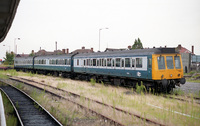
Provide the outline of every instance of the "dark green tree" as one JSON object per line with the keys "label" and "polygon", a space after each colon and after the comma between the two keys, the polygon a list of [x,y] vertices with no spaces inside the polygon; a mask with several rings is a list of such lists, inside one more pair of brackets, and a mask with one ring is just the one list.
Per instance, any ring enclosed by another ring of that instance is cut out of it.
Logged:
{"label": "dark green tree", "polygon": [[143,49],[143,46],[141,41],[138,37],[138,39],[135,39],[133,46],[132,44],[132,49]]}
{"label": "dark green tree", "polygon": [[11,53],[6,52],[6,59],[4,56],[5,63],[4,61],[4,65],[13,65],[14,63],[14,53],[11,52]]}

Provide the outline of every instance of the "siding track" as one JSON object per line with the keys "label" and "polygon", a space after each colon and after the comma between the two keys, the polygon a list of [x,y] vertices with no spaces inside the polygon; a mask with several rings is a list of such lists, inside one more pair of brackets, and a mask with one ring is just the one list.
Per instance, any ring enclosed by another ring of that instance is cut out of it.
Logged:
{"label": "siding track", "polygon": [[16,109],[20,119],[22,123],[21,124],[21,125],[30,126],[61,126],[63,125],[59,122],[47,111],[34,100],[29,96],[23,92],[16,88],[8,84],[7,86],[0,86],[0,89],[5,93],[6,93],[9,98],[12,102]]}
{"label": "siding track", "polygon": [[[132,113],[121,109],[115,106],[115,107],[111,105],[105,104],[107,103],[103,103],[99,101],[98,101],[88,98],[84,97],[84,99],[89,101],[94,102],[100,105],[110,108],[115,109],[117,111],[122,112],[120,113],[125,113],[131,116],[133,116],[140,119],[145,120],[146,120],[147,123],[151,125],[151,124],[156,125],[163,126],[165,125],[160,123],[147,118],[145,118],[137,114]],[[82,97],[78,94],[73,93],[65,90],[61,89],[48,85],[47,85],[43,83],[38,82],[31,80],[23,78],[15,77],[11,77],[10,75],[10,79],[13,80],[26,84],[31,85],[35,87],[38,87],[29,83],[36,83],[40,85],[43,85],[44,87],[48,87],[58,91],[64,92],[66,94],[71,94],[69,95],[77,98],[78,98]],[[110,118],[103,115],[101,116],[104,116],[105,120],[107,118],[108,120],[112,120],[115,125],[124,125],[122,124],[117,121],[115,121]],[[45,91],[47,92],[47,88]],[[99,113],[94,112],[97,114]],[[60,93],[56,94],[57,95]],[[80,106],[83,107],[85,106]],[[61,95],[60,97],[62,97]]]}

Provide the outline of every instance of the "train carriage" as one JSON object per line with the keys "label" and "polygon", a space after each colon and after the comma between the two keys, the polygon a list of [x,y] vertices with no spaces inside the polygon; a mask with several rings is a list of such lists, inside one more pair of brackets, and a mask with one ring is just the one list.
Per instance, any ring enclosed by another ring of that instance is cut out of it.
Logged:
{"label": "train carriage", "polygon": [[52,73],[57,74],[57,77],[59,73],[66,73],[71,72],[71,54],[66,54],[68,55],[64,54],[66,55],[52,55],[40,56],[36,56],[34,59],[34,69],[35,71],[47,74],[48,73]]}
{"label": "train carriage", "polygon": [[78,54],[73,57],[74,63],[73,65],[75,74],[78,73],[79,78],[89,78],[93,77],[95,79],[99,81],[103,81],[107,80],[111,82],[116,85],[127,85],[136,86],[136,83],[140,84],[141,80],[147,88],[155,88],[159,90],[165,90],[170,91],[174,87],[180,83],[184,84],[185,80],[183,77],[183,71],[181,58],[180,54],[176,52],[175,48],[154,48],[152,49],[148,49],[128,50],[108,52],[88,53]]}
{"label": "train carriage", "polygon": [[14,68],[17,70],[23,70],[24,71],[29,70],[33,70],[33,57],[15,57],[14,60]]}

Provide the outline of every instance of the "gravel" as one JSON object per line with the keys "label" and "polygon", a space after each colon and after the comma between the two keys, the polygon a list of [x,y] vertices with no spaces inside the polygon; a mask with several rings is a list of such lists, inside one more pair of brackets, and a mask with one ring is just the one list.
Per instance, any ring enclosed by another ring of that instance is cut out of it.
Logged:
{"label": "gravel", "polygon": [[186,82],[184,85],[180,85],[180,87],[176,86],[175,90],[176,89],[180,89],[186,93],[186,94],[190,93],[195,94],[199,94],[200,92],[200,83]]}

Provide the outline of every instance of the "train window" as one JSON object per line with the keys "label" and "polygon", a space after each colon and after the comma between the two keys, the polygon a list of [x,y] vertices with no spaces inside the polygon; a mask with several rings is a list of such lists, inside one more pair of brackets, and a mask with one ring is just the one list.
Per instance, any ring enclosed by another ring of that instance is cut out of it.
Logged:
{"label": "train window", "polygon": [[113,68],[115,65],[115,59],[112,59],[112,64],[111,64]]}
{"label": "train window", "polygon": [[103,66],[103,63],[104,59],[101,59],[101,66]]}
{"label": "train window", "polygon": [[[116,58],[116,67],[120,67],[120,58]],[[114,64],[114,63],[113,62],[113,64]]]}
{"label": "train window", "polygon": [[107,66],[110,67],[111,67],[111,58],[108,58],[107,61]]}
{"label": "train window", "polygon": [[167,65],[167,69],[174,69],[173,58],[172,56],[166,56]]}
{"label": "train window", "polygon": [[99,59],[99,66],[102,66],[102,59]]}
{"label": "train window", "polygon": [[97,61],[97,66],[100,66],[100,63],[98,58]]}
{"label": "train window", "polygon": [[159,56],[158,58],[157,56],[158,68],[161,69],[165,69],[165,61],[163,56]]}
{"label": "train window", "polygon": [[125,64],[124,59],[121,59],[121,67],[124,68]]}
{"label": "train window", "polygon": [[93,59],[90,59],[90,66],[93,66]]}
{"label": "train window", "polygon": [[77,66],[79,66],[79,59],[77,59]]}
{"label": "train window", "polygon": [[65,59],[64,62],[65,65],[67,65],[67,59]]}
{"label": "train window", "polygon": [[136,58],[136,68],[142,68],[142,58]]}
{"label": "train window", "polygon": [[132,68],[136,67],[135,66],[135,59],[132,59]]}
{"label": "train window", "polygon": [[86,66],[86,60],[84,58],[84,66]]}
{"label": "train window", "polygon": [[91,59],[87,59],[87,66],[89,66],[90,60]]}
{"label": "train window", "polygon": [[180,56],[176,56],[174,57],[175,63],[176,70],[177,69],[181,69]]}
{"label": "train window", "polygon": [[125,58],[125,67],[130,67],[130,58]]}
{"label": "train window", "polygon": [[148,68],[152,68],[152,59],[150,58],[148,58]]}
{"label": "train window", "polygon": [[93,66],[96,66],[96,59],[93,59]]}
{"label": "train window", "polygon": [[103,65],[105,68],[107,63],[105,62],[108,60],[104,59],[103,61]]}

